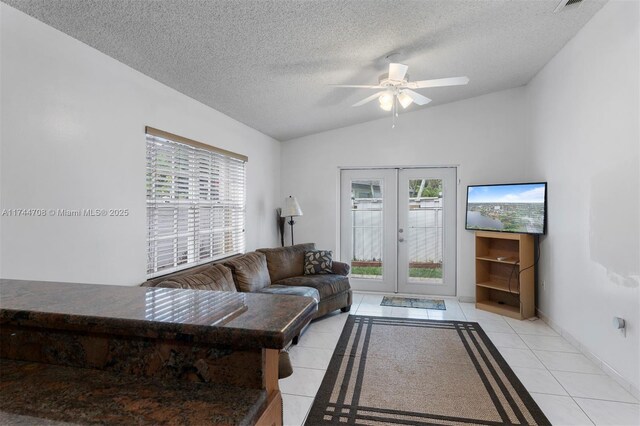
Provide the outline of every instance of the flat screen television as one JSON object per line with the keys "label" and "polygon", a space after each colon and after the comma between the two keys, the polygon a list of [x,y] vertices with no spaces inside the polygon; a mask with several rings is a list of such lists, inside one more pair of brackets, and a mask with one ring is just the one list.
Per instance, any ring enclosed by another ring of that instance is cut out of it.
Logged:
{"label": "flat screen television", "polygon": [[469,185],[467,191],[467,208],[465,229],[530,234],[546,234],[546,196],[547,182],[531,183],[496,184],[488,185]]}

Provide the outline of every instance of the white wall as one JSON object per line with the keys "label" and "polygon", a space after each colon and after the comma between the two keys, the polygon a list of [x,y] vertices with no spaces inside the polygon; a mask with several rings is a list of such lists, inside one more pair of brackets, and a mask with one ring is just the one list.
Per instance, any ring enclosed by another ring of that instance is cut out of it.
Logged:
{"label": "white wall", "polygon": [[[296,195],[305,215],[297,219],[296,229],[296,242],[312,241],[322,248],[337,250],[339,242],[337,230],[338,224],[338,166],[431,166],[458,165],[458,176],[461,182],[458,189],[457,231],[458,235],[457,294],[464,298],[475,297],[474,282],[474,246],[473,233],[464,229],[464,209],[467,184],[518,181],[527,180],[530,160],[525,154],[527,149],[526,138],[525,90],[517,88],[462,101],[401,114],[395,129],[391,129],[391,113],[384,114],[382,119],[313,135],[285,142],[282,149],[282,196]],[[345,106],[345,114],[350,111]]]}
{"label": "white wall", "polygon": [[0,164],[0,200],[2,209],[49,208],[128,208],[131,213],[127,218],[29,217],[1,217],[2,236],[0,244],[1,278],[11,278],[130,285],[144,282],[146,269],[145,152],[144,126],[148,125],[249,156],[247,175],[247,249],[278,244],[274,210],[279,204],[280,145],[277,141],[175,91],[80,42],[4,4],[0,4],[1,22],[1,104],[2,118]]}
{"label": "white wall", "polygon": [[[555,56],[527,87],[531,112],[532,159],[535,166],[534,178],[549,181],[548,235],[542,240],[541,278],[545,280],[545,289],[539,288],[539,309],[574,337],[589,351],[616,370],[636,388],[640,387],[640,315],[640,220],[639,197],[640,189],[639,74],[639,3],[634,1],[611,1]],[[629,324],[626,337],[613,329],[612,316],[623,316]]]}

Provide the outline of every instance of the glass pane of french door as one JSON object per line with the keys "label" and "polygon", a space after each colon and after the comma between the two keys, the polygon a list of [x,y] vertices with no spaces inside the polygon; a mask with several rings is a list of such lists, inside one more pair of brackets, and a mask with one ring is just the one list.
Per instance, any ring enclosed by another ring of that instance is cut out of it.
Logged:
{"label": "glass pane of french door", "polygon": [[452,168],[426,168],[422,169],[404,169],[399,171],[398,240],[398,292],[412,294],[455,295],[455,240],[456,170]]}
{"label": "glass pane of french door", "polygon": [[406,234],[406,242],[408,246],[409,267],[408,280],[415,283],[442,283],[443,246],[442,213],[442,179],[409,179],[409,207]]}
{"label": "glass pane of french door", "polygon": [[351,180],[351,233],[353,242],[350,256],[352,269],[351,274],[355,278],[382,279],[383,263],[383,200],[382,196],[383,182],[379,179],[371,180]]}
{"label": "glass pane of french door", "polygon": [[341,261],[351,264],[351,287],[357,290],[395,292],[397,258],[395,229],[397,221],[397,186],[396,169],[376,169],[374,170],[341,170],[341,212],[340,253]]}

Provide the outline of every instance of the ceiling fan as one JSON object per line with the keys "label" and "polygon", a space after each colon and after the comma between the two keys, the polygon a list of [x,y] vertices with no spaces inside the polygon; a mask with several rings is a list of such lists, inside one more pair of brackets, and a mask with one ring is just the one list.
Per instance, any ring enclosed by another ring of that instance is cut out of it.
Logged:
{"label": "ceiling fan", "polygon": [[394,119],[393,127],[395,127],[395,118],[398,114],[398,103],[404,110],[413,103],[420,105],[425,105],[432,100],[411,89],[417,89],[448,86],[463,85],[467,84],[469,80],[467,76],[415,81],[409,81],[409,77],[407,73],[408,66],[400,63],[390,63],[388,73],[380,75],[378,85],[333,85],[337,87],[373,89],[379,89],[380,91],[352,105],[354,108],[365,104],[377,98],[382,109],[386,111],[392,111]]}

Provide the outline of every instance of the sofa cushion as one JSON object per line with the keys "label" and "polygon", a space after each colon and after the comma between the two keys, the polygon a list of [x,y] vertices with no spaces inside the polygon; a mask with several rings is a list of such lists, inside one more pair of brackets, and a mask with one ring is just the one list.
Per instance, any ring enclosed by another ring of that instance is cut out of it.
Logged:
{"label": "sofa cushion", "polygon": [[157,287],[178,288],[200,290],[211,290],[236,292],[236,290],[230,269],[222,265],[212,265],[200,272],[194,274],[171,277],[157,284]]}
{"label": "sofa cushion", "polygon": [[313,298],[317,303],[321,302],[320,301],[320,296],[318,290],[312,287],[304,286],[271,285],[262,289],[258,290],[259,293],[280,294],[287,295],[293,295]]}
{"label": "sofa cushion", "polygon": [[311,275],[292,277],[277,281],[273,284],[291,286],[305,286],[312,287],[318,290],[321,300],[344,291],[348,291],[350,288],[348,277],[340,275],[328,274],[323,274],[319,275]]}
{"label": "sofa cushion", "polygon": [[[209,263],[199,265],[191,267],[178,271],[174,272],[161,276],[149,279],[142,284],[141,285],[145,287],[155,287],[162,282],[167,280],[171,280],[176,277],[181,277],[205,272],[209,268],[214,265],[223,265],[222,260],[221,262]],[[224,260],[225,262],[239,255],[235,255]]]}
{"label": "sofa cushion", "polygon": [[332,252],[328,250],[315,250],[311,251],[306,251],[304,255],[304,275],[329,274],[333,273],[332,268]]}
{"label": "sofa cushion", "polygon": [[290,359],[289,353],[285,350],[281,350],[279,354],[279,362],[278,369],[279,379],[283,379],[288,377],[293,374],[293,368]]}
{"label": "sofa cushion", "polygon": [[333,260],[332,265],[332,272],[335,274],[346,276],[349,274],[351,268],[349,264]]}
{"label": "sofa cushion", "polygon": [[242,292],[253,292],[268,286],[271,284],[265,256],[263,253],[255,252],[251,252],[224,263],[231,269],[237,289]]}
{"label": "sofa cushion", "polygon": [[304,275],[304,255],[305,251],[315,250],[315,243],[307,243],[290,246],[277,248],[258,249],[258,251],[266,255],[268,270],[272,283],[287,278]]}

